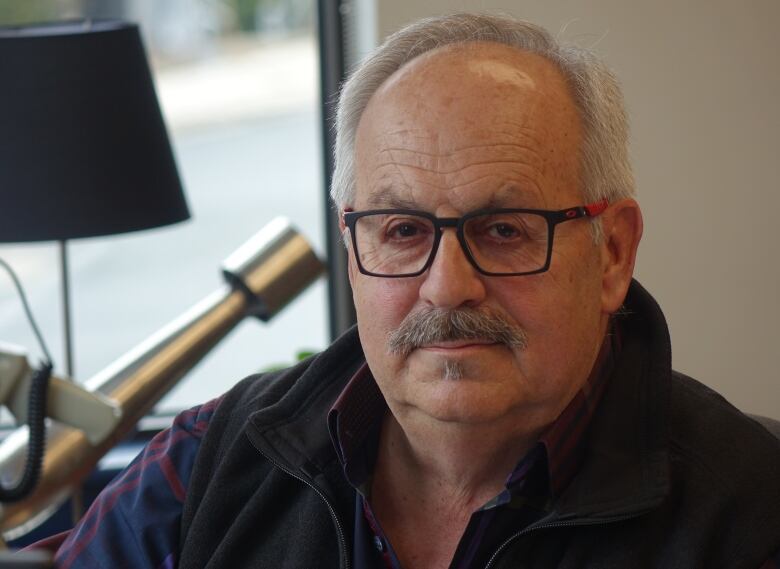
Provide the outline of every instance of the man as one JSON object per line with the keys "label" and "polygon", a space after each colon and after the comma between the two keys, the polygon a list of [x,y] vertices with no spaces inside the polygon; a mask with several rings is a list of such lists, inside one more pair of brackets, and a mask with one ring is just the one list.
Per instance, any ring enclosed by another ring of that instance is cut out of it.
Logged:
{"label": "man", "polygon": [[616,80],[591,53],[558,46],[544,30],[526,23],[485,16],[459,15],[419,22],[396,34],[357,70],[344,87],[339,107],[334,196],[348,253],[358,326],[314,358],[283,372],[247,379],[222,398],[183,414],[106,490],[57,552],[61,567],[465,568],[470,567],[769,567],[780,545],[780,442],[698,382],[672,372],[668,333],[660,308],[631,276],[642,227],[626,150],[627,126]]}

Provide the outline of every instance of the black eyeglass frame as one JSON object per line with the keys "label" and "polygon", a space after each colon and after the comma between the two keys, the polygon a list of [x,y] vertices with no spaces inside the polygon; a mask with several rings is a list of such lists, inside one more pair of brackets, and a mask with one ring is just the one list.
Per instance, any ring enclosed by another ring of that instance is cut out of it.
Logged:
{"label": "black eyeglass frame", "polygon": [[[446,217],[440,218],[428,212],[405,209],[379,209],[354,212],[345,210],[343,217],[344,224],[349,229],[358,267],[361,273],[370,276],[382,278],[405,278],[419,276],[429,269],[436,255],[444,228],[454,228],[460,245],[471,265],[481,274],[488,276],[523,276],[543,273],[549,269],[551,261],[555,228],[558,224],[586,217],[595,218],[606,210],[609,204],[607,198],[594,203],[558,210],[488,208],[472,211],[460,217]],[[507,273],[486,271],[479,266],[470,249],[464,233],[465,224],[474,217],[493,214],[512,214],[515,213],[535,214],[545,218],[548,228],[548,236],[546,260],[541,268],[531,271]],[[357,221],[362,217],[378,214],[403,214],[419,216],[430,220],[434,228],[434,241],[428,258],[421,269],[415,272],[389,275],[368,271],[360,261],[355,228]]]}

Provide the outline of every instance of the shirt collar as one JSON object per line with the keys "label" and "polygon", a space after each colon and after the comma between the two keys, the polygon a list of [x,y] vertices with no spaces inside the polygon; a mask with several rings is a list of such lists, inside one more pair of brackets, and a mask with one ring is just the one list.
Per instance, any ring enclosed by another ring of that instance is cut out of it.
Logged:
{"label": "shirt collar", "polygon": [[366,363],[364,363],[349,381],[328,413],[328,427],[333,444],[350,484],[367,494],[365,487],[369,480],[378,444],[378,437],[384,415],[388,408],[386,402],[377,385]]}
{"label": "shirt collar", "polygon": [[[382,420],[388,406],[365,362],[348,382],[328,414],[328,426],[332,442],[343,467],[348,481],[364,495],[368,495],[368,485],[375,460]],[[605,337],[589,377],[561,414],[542,434],[535,448],[542,446],[545,451],[549,487],[552,497],[560,496],[578,470],[582,460],[586,433],[612,371],[615,353],[619,347],[619,336],[615,322],[611,331]],[[529,468],[537,462],[539,450],[529,452],[507,478],[507,487],[511,489],[526,476]]]}
{"label": "shirt collar", "polygon": [[561,414],[541,435],[539,441],[545,448],[551,493],[554,498],[560,496],[578,470],[582,461],[587,431],[612,372],[614,365],[614,356],[619,347],[619,336],[616,323],[613,323],[611,331],[606,335],[588,378]]}

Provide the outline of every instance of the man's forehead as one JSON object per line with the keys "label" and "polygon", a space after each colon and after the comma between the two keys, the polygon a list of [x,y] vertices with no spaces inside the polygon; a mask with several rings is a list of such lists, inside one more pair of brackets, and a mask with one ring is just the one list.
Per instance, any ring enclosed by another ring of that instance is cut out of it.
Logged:
{"label": "man's forehead", "polygon": [[[412,61],[390,78],[372,97],[359,122],[355,149],[357,197],[361,207],[406,207],[427,202],[423,194],[446,192],[461,206],[491,207],[488,201],[508,202],[505,207],[541,206],[540,194],[560,188],[578,185],[577,177],[580,134],[580,120],[567,84],[555,66],[540,56],[498,44],[476,46],[432,52]],[[466,195],[480,193],[479,200]]]}
{"label": "man's forehead", "polygon": [[537,87],[537,80],[529,73],[520,67],[516,63],[489,57],[476,57],[469,59],[466,63],[466,68],[469,72],[478,77],[489,77],[495,82],[510,85],[514,85],[532,89]]}
{"label": "man's forehead", "polygon": [[[459,150],[458,143],[491,139],[490,144],[514,143],[533,121],[536,128],[553,128],[560,131],[567,119],[570,123],[579,123],[579,114],[575,108],[568,84],[556,66],[542,56],[497,43],[475,43],[436,49],[413,60],[389,77],[372,96],[359,121],[357,136],[379,139],[383,148],[403,148],[418,141],[436,149],[451,153]],[[452,136],[452,128],[468,136]],[[569,124],[576,130],[580,124]],[[366,128],[367,123],[377,128]],[[521,142],[533,144],[533,140]]]}
{"label": "man's forehead", "polygon": [[[431,204],[421,202],[416,195],[415,189],[402,184],[385,183],[366,190],[365,207],[380,209],[394,209],[427,210]],[[471,204],[470,209],[495,208],[542,207],[544,203],[540,202],[541,196],[534,188],[526,187],[516,183],[508,183],[497,187],[492,191],[485,192],[479,202]]]}

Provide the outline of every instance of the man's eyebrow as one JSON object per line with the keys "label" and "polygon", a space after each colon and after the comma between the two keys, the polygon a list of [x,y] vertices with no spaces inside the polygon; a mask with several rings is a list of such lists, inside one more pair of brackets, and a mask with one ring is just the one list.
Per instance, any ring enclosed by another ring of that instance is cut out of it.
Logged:
{"label": "man's eyebrow", "polygon": [[[513,183],[503,187],[493,194],[487,202],[476,209],[526,208],[537,208],[544,204],[539,204],[538,193]],[[402,209],[417,210],[421,209],[419,204],[398,194],[395,190],[386,186],[381,186],[369,193],[367,205],[370,209]]]}
{"label": "man's eyebrow", "polygon": [[419,209],[419,205],[410,200],[396,194],[393,190],[386,187],[380,187],[369,194],[368,201],[369,205],[373,208],[400,209]]}

